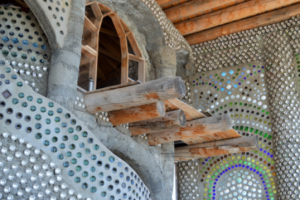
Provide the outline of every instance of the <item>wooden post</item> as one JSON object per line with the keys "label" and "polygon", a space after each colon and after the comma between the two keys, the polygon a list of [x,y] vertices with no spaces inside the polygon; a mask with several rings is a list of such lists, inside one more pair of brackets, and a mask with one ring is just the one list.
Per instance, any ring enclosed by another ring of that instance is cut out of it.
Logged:
{"label": "wooden post", "polygon": [[259,148],[257,136],[252,136],[248,137],[244,137],[219,141],[199,144],[182,147],[176,148],[175,151],[175,160],[178,161],[188,160],[195,159],[210,157],[223,155],[244,152]]}
{"label": "wooden post", "polygon": [[184,127],[186,124],[186,118],[184,112],[181,110],[177,110],[173,111],[167,112],[165,116],[163,117],[150,120],[135,122],[136,123],[131,123],[129,129],[131,132],[132,136],[145,134],[147,133],[151,133],[164,131],[180,127]]}
{"label": "wooden post", "polygon": [[108,113],[108,117],[110,121],[114,126],[127,123],[136,122],[138,121],[151,119],[165,116],[165,107],[164,103],[160,101],[155,103],[144,105],[118,110],[112,111]]}
{"label": "wooden post", "polygon": [[86,109],[89,113],[94,114],[98,112],[107,111],[118,110],[131,107],[143,105],[174,98],[178,98],[184,96],[186,91],[184,83],[181,77],[168,77],[166,78],[158,79],[141,84],[128,87],[111,90],[100,92],[95,91],[86,93],[85,97],[85,101]]}

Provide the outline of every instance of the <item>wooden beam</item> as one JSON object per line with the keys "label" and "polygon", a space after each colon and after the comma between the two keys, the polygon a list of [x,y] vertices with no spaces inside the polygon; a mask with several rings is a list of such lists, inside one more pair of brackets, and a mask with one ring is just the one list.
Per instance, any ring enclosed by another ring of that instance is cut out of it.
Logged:
{"label": "wooden beam", "polygon": [[211,133],[205,134],[191,138],[188,138],[181,140],[185,143],[189,145],[202,143],[215,141],[229,139],[234,138],[238,138],[242,136],[239,133],[233,129],[230,129],[230,130],[222,132]]}
{"label": "wooden beam", "polygon": [[143,105],[180,97],[184,96],[186,92],[184,82],[180,77],[168,77],[147,82],[139,85],[107,91],[94,93],[87,93],[85,96],[85,100],[86,110],[90,113],[94,114],[98,112],[101,112],[124,109],[125,108]]}
{"label": "wooden beam", "polygon": [[216,133],[221,132],[225,132],[229,130],[231,130],[232,124],[232,122],[229,115],[217,115],[219,116],[215,116],[207,118],[203,118],[187,122],[185,127],[180,127],[174,130],[174,129],[168,131],[164,131],[150,134],[148,134],[148,140],[150,145],[155,145],[170,142],[179,140],[192,139],[199,136],[207,135]]}
{"label": "wooden beam", "polygon": [[155,103],[144,105],[118,110],[112,111],[108,113],[108,117],[110,121],[114,126],[129,123],[152,119],[154,118],[161,117],[165,116],[165,108],[164,103],[160,101]]}
{"label": "wooden beam", "polygon": [[187,146],[183,147],[175,148],[175,161],[179,161],[195,159],[210,157],[236,153],[240,153],[245,152],[259,148],[257,136],[252,136],[248,137],[244,137],[219,141],[199,144]]}
{"label": "wooden beam", "polygon": [[[149,145],[153,146],[158,144],[162,144],[176,141],[181,140],[187,144],[196,144],[205,142],[209,142],[219,140],[242,137],[237,133],[237,132],[232,129],[228,131],[220,132],[209,132],[203,131],[199,132],[193,131],[185,131],[181,132],[177,129],[178,130],[174,129],[167,131],[148,134],[148,139]],[[223,136],[227,135],[227,137]]]}
{"label": "wooden beam", "polygon": [[185,113],[187,121],[188,121],[200,118],[205,118],[205,115],[204,115],[198,111],[194,108],[190,106],[182,101],[178,99],[170,99],[166,101],[165,102],[165,103],[167,111],[176,110],[181,109]]}
{"label": "wooden beam", "polygon": [[137,61],[138,62],[143,61],[145,60],[141,57],[131,54],[129,54],[129,59],[132,60]]}
{"label": "wooden beam", "polygon": [[185,21],[175,24],[175,26],[183,36],[198,32],[214,27],[242,19],[256,15],[269,11],[280,8],[284,6],[288,6],[294,3],[300,2],[300,0],[253,0],[233,6],[208,14],[189,20]]}
{"label": "wooden beam", "polygon": [[98,30],[96,26],[89,20],[87,16],[85,16],[84,25],[85,29],[86,28],[91,32],[96,32]]}
{"label": "wooden beam", "polygon": [[180,127],[184,127],[186,124],[186,120],[184,112],[181,110],[174,110],[176,111],[172,111],[165,113],[167,114],[163,117],[157,118],[150,120],[146,120],[133,123],[131,123],[129,129],[131,133],[132,136],[145,134],[148,133],[160,132]]}
{"label": "wooden beam", "polygon": [[90,47],[91,46],[86,45],[82,45],[81,53],[85,55],[87,57],[92,59],[96,57],[97,57],[97,51]]}
{"label": "wooden beam", "polygon": [[233,126],[231,118],[229,114],[222,114],[224,115],[219,115],[206,118],[202,118],[189,121],[186,124],[186,126],[179,129],[180,132],[189,131],[199,132],[200,133],[204,131],[205,132],[223,132],[232,129],[232,125]]}
{"label": "wooden beam", "polygon": [[113,31],[103,27],[101,27],[100,31],[101,33],[105,33],[106,34],[114,37],[118,37],[117,33],[116,33]]}
{"label": "wooden beam", "polygon": [[95,17],[96,18],[94,24],[95,22],[95,25],[98,31],[100,28],[102,23],[103,17],[103,15],[100,8],[99,3],[95,1],[92,5],[91,3],[91,7]]}
{"label": "wooden beam", "polygon": [[193,0],[195,1],[190,1],[164,10],[165,13],[168,18],[174,23],[174,21],[178,21],[178,20],[186,18],[190,16],[202,14],[206,13],[204,12],[206,11],[210,11],[214,9],[218,8],[222,6],[227,6],[227,5],[232,3],[236,3],[236,0]]}
{"label": "wooden beam", "polygon": [[91,7],[94,14],[95,18],[101,18],[102,17],[102,13],[100,9],[99,4],[98,2],[93,2],[93,4],[91,4]]}
{"label": "wooden beam", "polygon": [[207,30],[197,33],[186,36],[185,38],[188,42],[190,45],[201,43],[212,40],[216,39],[219,37],[230,34],[242,31],[259,27],[280,22],[291,18],[292,17],[300,14],[300,4],[297,4],[287,7],[263,14],[246,19],[231,23],[218,27]]}
{"label": "wooden beam", "polygon": [[180,1],[178,0],[156,0],[156,1],[158,4],[159,5],[162,7],[169,6],[173,4],[174,3],[180,3]]}

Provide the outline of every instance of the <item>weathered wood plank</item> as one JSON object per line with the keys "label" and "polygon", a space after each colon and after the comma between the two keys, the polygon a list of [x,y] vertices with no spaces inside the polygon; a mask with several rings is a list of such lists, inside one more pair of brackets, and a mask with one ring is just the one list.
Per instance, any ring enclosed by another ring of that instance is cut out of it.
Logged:
{"label": "weathered wood plank", "polygon": [[185,127],[180,127],[176,129],[148,134],[148,140],[150,145],[154,145],[166,143],[174,141],[181,140],[185,142],[185,140],[193,140],[193,138],[196,138],[200,136],[208,136],[213,137],[211,141],[215,140],[219,140],[223,138],[222,137],[215,133],[221,132],[225,132],[231,130],[232,124],[232,122],[228,114],[223,116],[215,116],[208,118],[203,118],[187,122]]}
{"label": "weathered wood plank", "polygon": [[85,99],[86,110],[90,113],[95,113],[103,111],[119,110],[125,108],[154,103],[159,101],[163,101],[169,99],[178,98],[184,96],[186,92],[184,82],[180,77],[169,77],[146,82],[142,84],[129,87],[112,90],[101,92],[86,94]]}
{"label": "weathered wood plank", "polygon": [[181,22],[174,25],[179,31],[184,36],[205,30],[211,28],[242,19],[256,15],[269,11],[280,8],[284,6],[288,6],[294,3],[299,3],[300,0],[253,0],[233,6],[208,14],[195,18]]}
{"label": "weathered wood plank", "polygon": [[204,14],[205,11],[210,11],[221,6],[226,6],[230,3],[234,3],[237,1],[235,0],[193,0],[195,1],[190,1],[164,10],[165,13],[168,18],[173,22],[194,15]]}
{"label": "weathered wood plank", "polygon": [[165,102],[167,110],[168,111],[180,109],[184,111],[182,112],[185,112],[187,121],[194,120],[192,119],[204,118],[205,116],[194,108],[185,103],[178,99],[170,99],[166,101]]}
{"label": "weathered wood plank", "polygon": [[180,128],[180,131],[189,131],[200,132],[204,131],[211,132],[221,132],[230,130],[232,127],[233,126],[231,118],[229,114],[222,114],[224,115],[211,116],[213,117],[206,118],[202,118],[194,120],[189,121],[187,122],[185,127]]}
{"label": "weathered wood plank", "polygon": [[188,42],[190,45],[201,43],[212,40],[216,39],[219,37],[230,34],[259,27],[267,25],[272,24],[289,19],[292,17],[300,14],[300,4],[296,4],[291,6],[283,8],[263,14],[246,19],[231,23],[197,33],[186,36],[185,38]]}
{"label": "weathered wood plank", "polygon": [[164,103],[160,101],[161,102],[152,103],[150,104],[133,107],[128,108],[119,110],[112,111],[108,113],[108,117],[110,121],[114,126],[129,123],[136,122],[144,120],[147,120],[159,117],[163,117],[165,114],[165,108]]}
{"label": "weathered wood plank", "polygon": [[239,133],[233,129],[230,129],[230,130],[222,132],[218,132],[211,134],[213,133],[204,134],[191,138],[186,138],[182,140],[184,142],[189,145],[197,144],[202,143],[215,141],[220,140],[228,139],[233,138],[238,138],[242,136]]}
{"label": "weathered wood plank", "polygon": [[193,145],[182,147],[176,148],[175,151],[175,160],[179,161],[186,160],[203,158],[223,155],[237,153],[245,152],[259,148],[258,144],[258,140],[256,136],[252,136],[248,137],[244,137],[219,141]]}
{"label": "weathered wood plank", "polygon": [[129,129],[131,133],[132,136],[145,134],[148,133],[160,132],[180,127],[184,127],[186,124],[186,120],[184,112],[181,110],[174,110],[176,111],[172,111],[165,113],[167,114],[163,117],[157,118],[150,120],[141,121],[133,123],[130,124]]}

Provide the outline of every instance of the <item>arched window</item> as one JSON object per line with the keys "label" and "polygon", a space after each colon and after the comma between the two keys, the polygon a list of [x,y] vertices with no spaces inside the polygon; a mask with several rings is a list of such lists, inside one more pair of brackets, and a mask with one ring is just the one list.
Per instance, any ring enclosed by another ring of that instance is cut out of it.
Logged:
{"label": "arched window", "polygon": [[[82,40],[82,54],[80,66],[80,72],[78,82],[78,86],[86,90],[91,90],[100,89],[106,87],[138,81],[144,82],[145,77],[144,70],[144,60],[142,54],[134,37],[133,34],[126,24],[111,9],[97,2],[91,2],[86,4],[84,28]],[[89,89],[89,82],[91,78],[93,81],[93,87]]]}

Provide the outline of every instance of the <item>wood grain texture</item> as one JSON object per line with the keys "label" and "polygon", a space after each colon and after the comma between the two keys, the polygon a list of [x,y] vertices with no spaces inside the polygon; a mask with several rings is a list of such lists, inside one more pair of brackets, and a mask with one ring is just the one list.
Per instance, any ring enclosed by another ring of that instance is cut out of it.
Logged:
{"label": "wood grain texture", "polygon": [[178,99],[170,99],[166,101],[165,102],[165,103],[167,111],[177,110],[180,109],[185,113],[187,121],[188,121],[200,118],[205,118],[205,115],[204,115],[198,111],[194,108],[189,105]]}
{"label": "wood grain texture", "polygon": [[161,132],[167,130],[185,126],[186,124],[186,120],[184,112],[181,110],[174,110],[176,111],[171,111],[166,113],[164,117],[157,118],[150,120],[146,120],[133,123],[130,124],[129,129],[131,133],[132,136],[145,134],[148,133]]}
{"label": "wood grain texture", "polygon": [[[228,115],[220,116],[214,116],[207,118],[203,118],[187,122],[185,127],[178,127],[180,128],[165,131],[148,134],[148,140],[150,145],[154,145],[161,144],[181,140],[185,142],[187,140],[190,144],[190,141],[194,141],[195,137],[199,141],[199,137],[207,139],[210,138],[209,142],[210,141],[220,140],[224,139],[233,138],[234,134],[233,135],[229,134],[222,134],[228,131],[232,130],[232,123],[231,119]],[[196,142],[199,143],[201,142]]]}
{"label": "wood grain texture", "polygon": [[215,142],[211,142],[181,147],[175,149],[175,160],[178,161],[203,158],[222,155],[245,152],[259,148],[258,143],[258,138],[255,136],[251,136],[249,137],[240,137],[240,138],[224,140]]}
{"label": "wood grain texture", "polygon": [[185,38],[188,42],[191,45],[205,42],[210,41],[222,36],[242,31],[252,29],[259,27],[276,23],[289,19],[292,17],[300,14],[300,4],[296,4],[291,6],[273,11],[246,19],[231,23],[214,28],[196,33],[195,34],[187,35]]}
{"label": "wood grain texture", "polygon": [[129,123],[136,122],[144,120],[148,120],[151,119],[165,116],[165,108],[164,103],[160,101],[155,103],[144,105],[118,110],[109,112],[108,115],[108,119],[109,117],[110,121],[114,126]]}
{"label": "wood grain texture", "polygon": [[85,101],[86,109],[88,112],[93,114],[98,112],[107,111],[118,110],[126,108],[148,104],[175,98],[179,98],[185,95],[186,90],[185,89],[184,81],[179,77],[168,77],[166,78],[158,79],[141,84],[128,87],[111,90],[106,91],[102,92],[89,93],[85,95]]}
{"label": "wood grain texture", "polygon": [[266,12],[296,3],[300,2],[300,0],[253,0],[233,6],[208,14],[189,20],[177,23],[175,26],[183,36],[188,35],[218,26],[235,21],[239,20]]}
{"label": "wood grain texture", "polygon": [[165,13],[168,18],[173,22],[179,20],[183,18],[186,18],[190,16],[204,13],[205,11],[209,11],[219,7],[222,6],[226,6],[231,3],[235,3],[237,1],[235,0],[193,0],[195,1],[190,1],[164,10]]}

